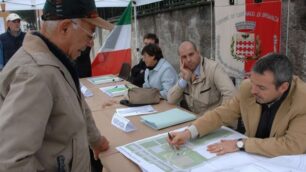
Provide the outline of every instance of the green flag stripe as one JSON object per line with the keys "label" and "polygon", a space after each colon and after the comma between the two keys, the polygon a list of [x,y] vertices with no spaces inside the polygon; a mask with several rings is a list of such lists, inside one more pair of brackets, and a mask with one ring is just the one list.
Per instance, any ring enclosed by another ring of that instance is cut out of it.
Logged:
{"label": "green flag stripe", "polygon": [[123,15],[122,15],[117,23],[117,25],[122,25],[131,24],[131,14],[132,10],[131,6],[131,2],[130,2],[127,8],[124,10]]}

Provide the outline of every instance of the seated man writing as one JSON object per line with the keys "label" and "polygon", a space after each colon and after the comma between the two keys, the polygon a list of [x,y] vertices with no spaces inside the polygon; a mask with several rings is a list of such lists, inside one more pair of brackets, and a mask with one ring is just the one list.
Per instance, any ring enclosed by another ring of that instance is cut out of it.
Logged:
{"label": "seated man writing", "polygon": [[172,141],[168,140],[169,143],[178,147],[183,144],[188,140],[205,135],[219,128],[225,123],[229,123],[241,117],[245,125],[246,132],[245,134],[249,138],[234,140],[225,140],[208,146],[207,150],[218,155],[224,154],[237,151],[245,151],[251,153],[272,157],[282,155],[301,154],[306,152],[306,109],[304,103],[304,99],[306,96],[306,84],[296,76],[293,76],[293,68],[287,56],[277,54],[269,54],[258,60],[251,71],[250,78],[243,81],[240,87],[239,94],[219,107],[207,113],[195,121],[189,128],[182,132],[175,132],[171,133],[173,137]]}

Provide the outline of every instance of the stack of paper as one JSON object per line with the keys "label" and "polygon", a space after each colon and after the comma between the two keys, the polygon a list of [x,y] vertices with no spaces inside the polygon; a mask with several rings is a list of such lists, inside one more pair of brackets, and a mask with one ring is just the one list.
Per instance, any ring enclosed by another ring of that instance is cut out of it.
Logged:
{"label": "stack of paper", "polygon": [[160,129],[165,128],[171,126],[189,121],[196,119],[196,116],[192,114],[182,110],[175,108],[167,111],[155,114],[143,116],[141,117],[142,119],[141,121],[145,124],[155,129]]}
{"label": "stack of paper", "polygon": [[136,107],[124,108],[120,108],[116,109],[117,116],[118,115],[123,117],[132,116],[146,114],[154,113],[157,112],[151,105],[147,105],[145,106]]}
{"label": "stack of paper", "polygon": [[100,88],[101,91],[112,97],[118,96],[122,96],[122,95],[126,94],[127,90],[128,92],[128,87],[125,85],[118,85],[114,86],[104,87]]}
{"label": "stack of paper", "polygon": [[92,83],[97,85],[98,84],[108,83],[122,81],[124,80],[120,78],[115,76],[109,75],[108,76],[104,76],[98,77],[88,78],[88,80]]}

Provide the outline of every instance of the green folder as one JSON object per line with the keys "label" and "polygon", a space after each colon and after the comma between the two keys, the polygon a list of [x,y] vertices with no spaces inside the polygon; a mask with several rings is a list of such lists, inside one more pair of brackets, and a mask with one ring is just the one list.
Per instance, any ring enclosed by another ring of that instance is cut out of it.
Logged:
{"label": "green folder", "polygon": [[142,116],[141,122],[142,122],[150,127],[157,130],[168,127],[178,124],[182,123],[196,119],[196,116],[188,112],[175,108],[164,112],[148,115]]}
{"label": "green folder", "polygon": [[108,83],[122,81],[124,80],[120,78],[115,76],[110,75],[108,76],[104,76],[98,77],[88,78],[88,80],[94,84],[97,84],[95,85],[99,84]]}
{"label": "green folder", "polygon": [[123,91],[127,91],[129,89],[126,87],[113,87],[115,88],[108,89],[107,92],[114,94],[115,93]]}

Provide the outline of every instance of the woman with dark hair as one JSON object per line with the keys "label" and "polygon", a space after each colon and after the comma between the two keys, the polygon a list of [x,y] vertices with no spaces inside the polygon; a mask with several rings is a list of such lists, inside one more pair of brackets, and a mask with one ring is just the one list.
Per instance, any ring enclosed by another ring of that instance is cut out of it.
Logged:
{"label": "woman with dark hair", "polygon": [[163,55],[161,50],[159,46],[154,44],[150,44],[148,45],[147,45],[143,48],[141,53],[143,57],[143,61],[145,62],[147,68],[145,71],[145,83],[143,84],[143,88],[156,88],[160,90],[160,94],[163,99],[167,99],[168,90],[177,82],[178,77],[176,72],[172,65],[163,58]]}

